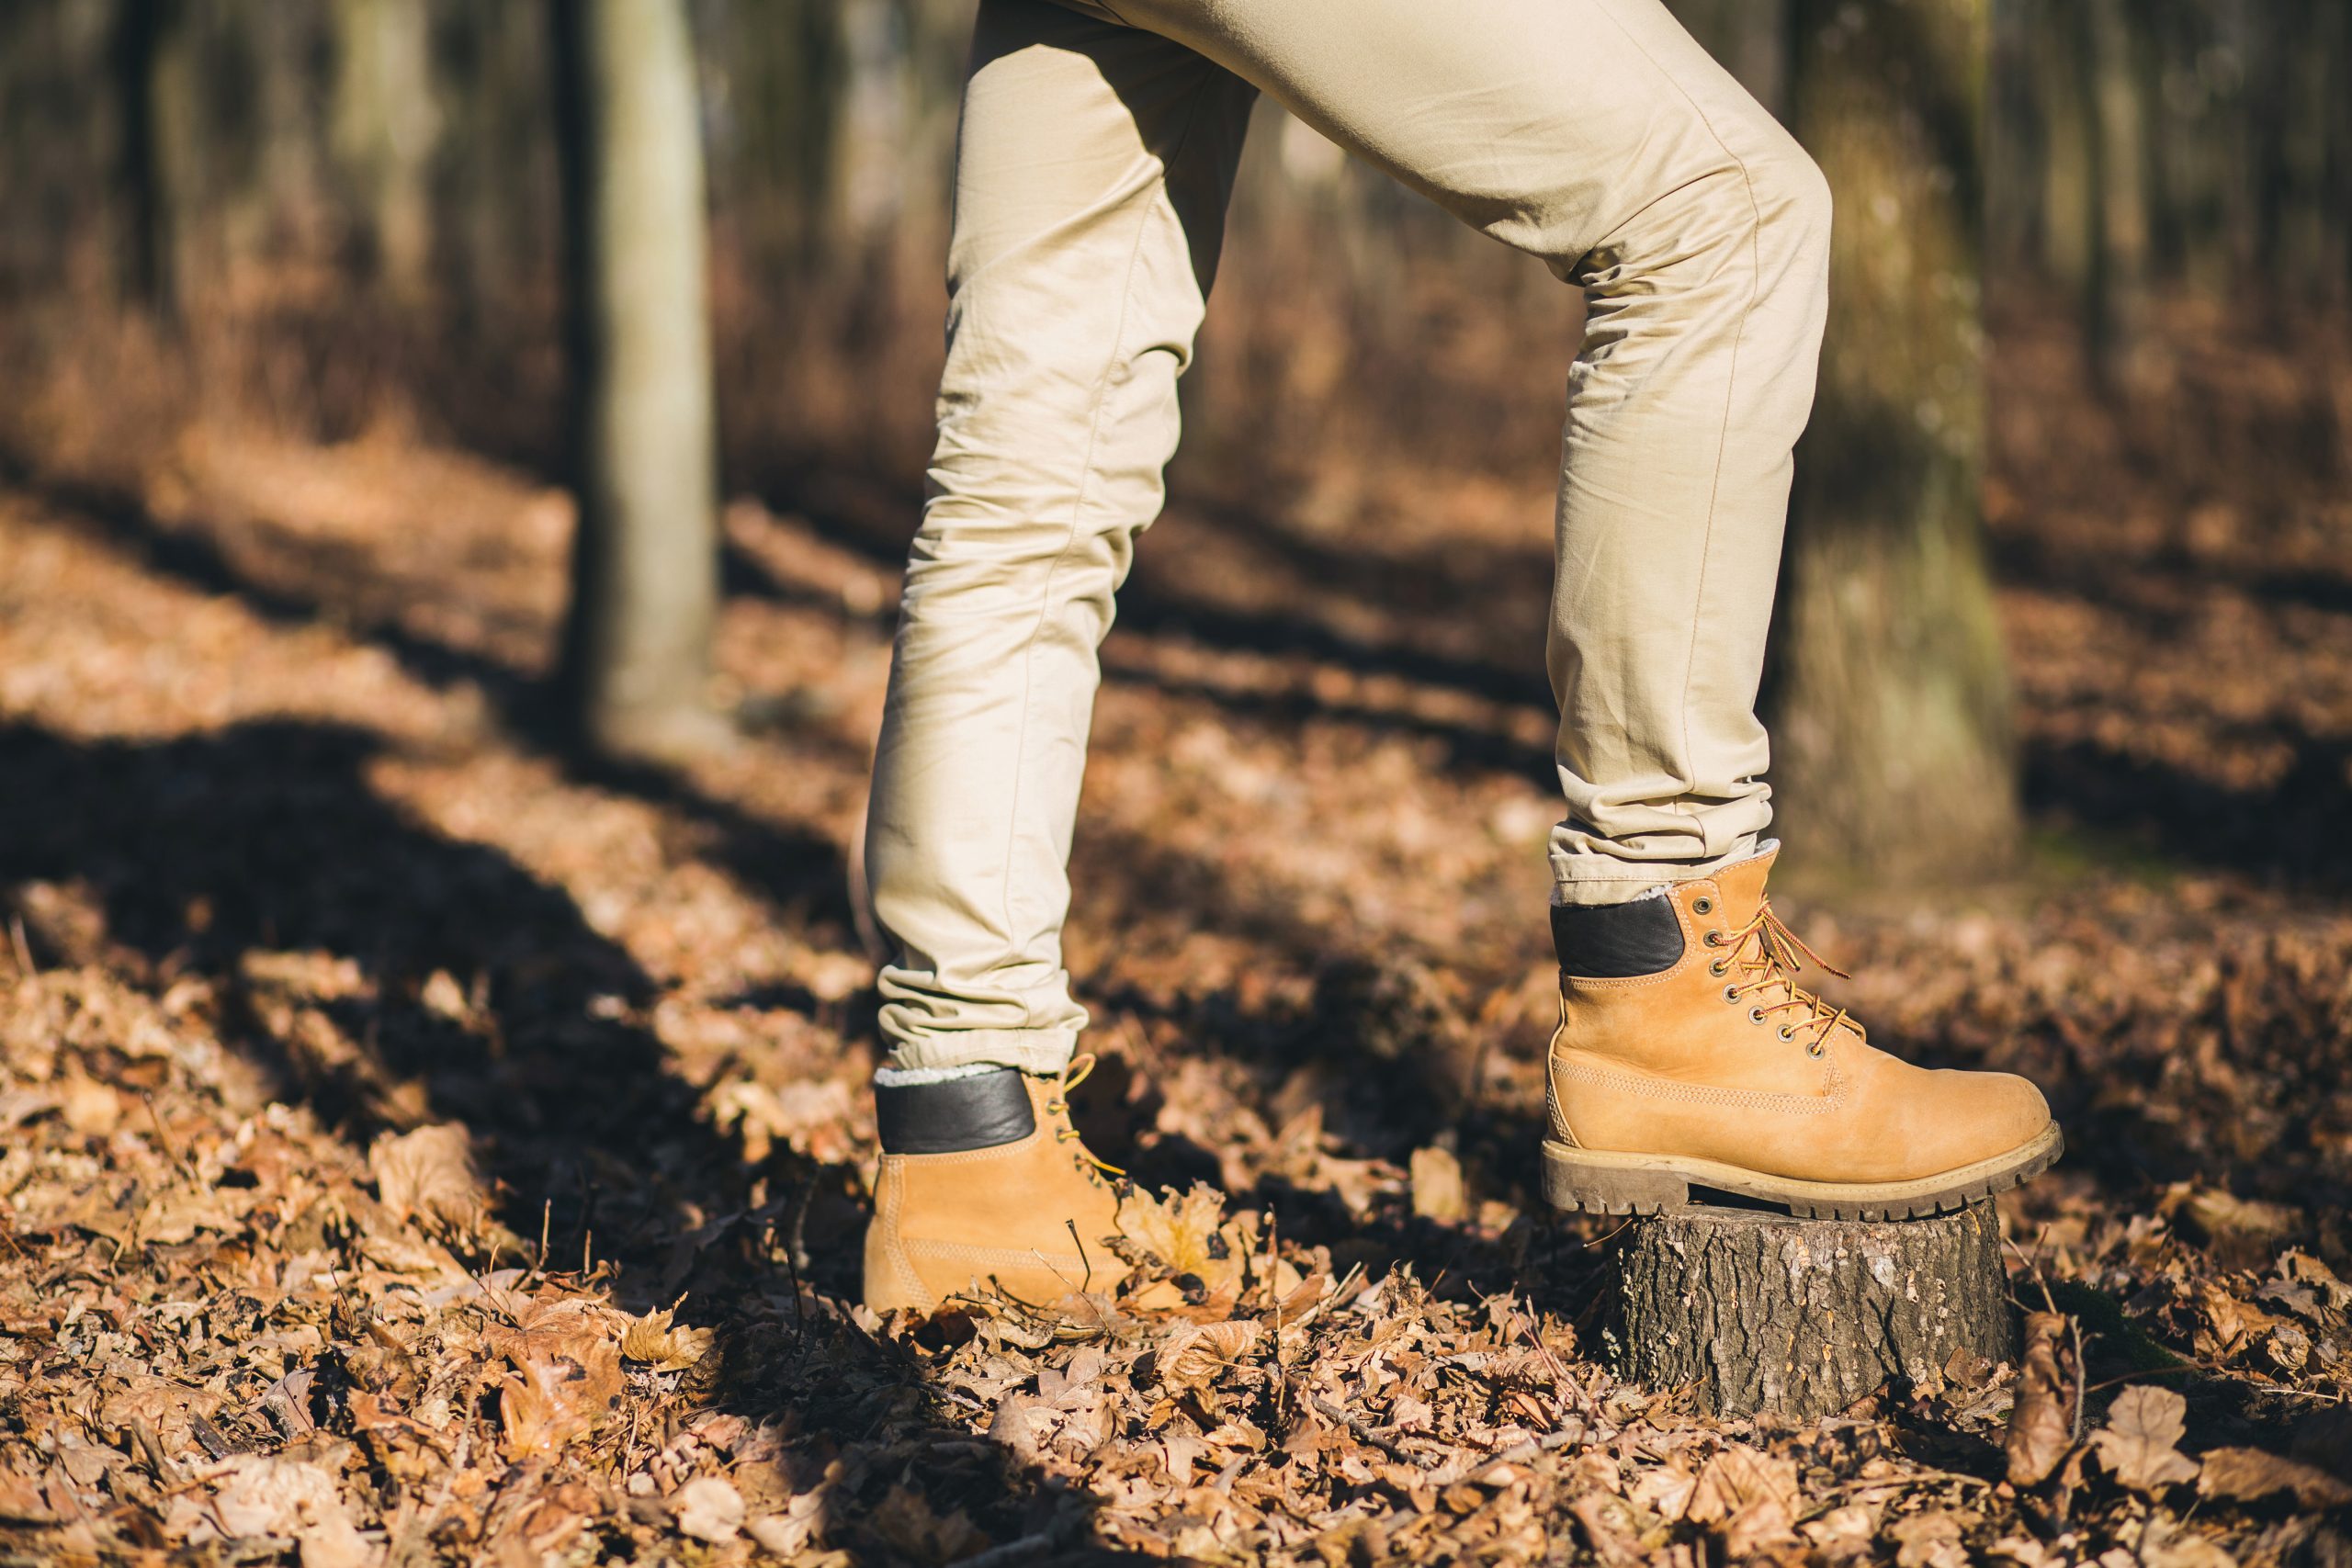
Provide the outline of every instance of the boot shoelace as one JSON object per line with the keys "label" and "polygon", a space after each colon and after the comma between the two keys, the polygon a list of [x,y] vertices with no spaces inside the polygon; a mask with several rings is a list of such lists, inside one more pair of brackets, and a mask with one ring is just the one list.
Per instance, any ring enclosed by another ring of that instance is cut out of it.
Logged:
{"label": "boot shoelace", "polygon": [[1709,930],[1706,945],[1729,950],[1709,964],[1709,974],[1721,977],[1736,971],[1744,978],[1724,987],[1724,999],[1736,1002],[1774,987],[1783,993],[1778,1001],[1750,1006],[1750,1019],[1761,1024],[1776,1014],[1794,1012],[1800,1016],[1779,1026],[1777,1033],[1783,1042],[1804,1036],[1809,1055],[1822,1056],[1828,1035],[1842,1023],[1852,1028],[1860,1039],[1867,1040],[1863,1026],[1842,1007],[1834,1008],[1817,995],[1794,984],[1793,976],[1806,962],[1843,979],[1848,974],[1825,961],[1771,911],[1768,898],[1759,902],[1756,916],[1734,931]]}
{"label": "boot shoelace", "polygon": [[1080,1053],[1057,1077],[1055,1096],[1045,1104],[1048,1113],[1061,1120],[1054,1134],[1057,1143],[1078,1145],[1073,1153],[1074,1162],[1090,1179],[1100,1182],[1105,1176],[1115,1179],[1125,1178],[1125,1170],[1101,1159],[1084,1146],[1080,1135],[1069,1120],[1069,1094],[1087,1078],[1098,1061],[1092,1053]]}

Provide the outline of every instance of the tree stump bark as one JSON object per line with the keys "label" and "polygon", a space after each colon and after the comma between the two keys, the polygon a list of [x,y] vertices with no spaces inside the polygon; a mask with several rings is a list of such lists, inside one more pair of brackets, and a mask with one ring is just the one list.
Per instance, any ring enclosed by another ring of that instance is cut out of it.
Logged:
{"label": "tree stump bark", "polygon": [[2013,1361],[2016,1351],[1997,1222],[1991,1204],[1978,1201],[1951,1215],[1884,1222],[1802,1221],[1772,1213],[1698,1207],[1637,1221],[1619,1260],[1615,1359],[1620,1376],[1653,1390],[1690,1389],[1704,1413],[1739,1416],[1765,1410],[1804,1420],[1839,1412],[1892,1381],[1936,1387],[1955,1352]]}

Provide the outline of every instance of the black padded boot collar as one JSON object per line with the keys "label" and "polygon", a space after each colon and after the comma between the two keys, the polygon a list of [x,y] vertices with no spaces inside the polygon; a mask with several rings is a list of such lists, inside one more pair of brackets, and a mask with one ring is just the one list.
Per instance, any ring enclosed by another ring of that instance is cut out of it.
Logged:
{"label": "black padded boot collar", "polygon": [[1669,897],[1651,896],[1627,903],[1603,906],[1553,905],[1549,916],[1559,964],[1564,975],[1587,978],[1624,978],[1656,974],[1673,966],[1684,953],[1684,938],[1674,904]]}
{"label": "black padded boot collar", "polygon": [[1015,1142],[1035,1131],[1035,1112],[1022,1072],[1005,1067],[936,1083],[875,1085],[876,1117],[881,1147],[887,1155],[919,1155],[962,1152]]}

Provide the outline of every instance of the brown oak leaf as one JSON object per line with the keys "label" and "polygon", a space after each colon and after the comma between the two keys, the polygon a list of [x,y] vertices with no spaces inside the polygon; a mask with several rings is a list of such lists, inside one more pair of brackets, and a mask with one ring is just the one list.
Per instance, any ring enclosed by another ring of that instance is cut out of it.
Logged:
{"label": "brown oak leaf", "polygon": [[1255,1320],[1239,1320],[1203,1325],[1178,1323],[1161,1342],[1154,1356],[1154,1371],[1160,1384],[1172,1393],[1189,1389],[1204,1390],[1255,1342],[1262,1328]]}
{"label": "brown oak leaf", "polygon": [[2112,1404],[2106,1425],[2092,1438],[2102,1463],[2126,1486],[2151,1496],[2172,1485],[2197,1478],[2198,1463],[2177,1451],[2177,1445],[2185,1429],[2186,1401],[2176,1392],[2149,1385],[2136,1385],[2124,1389]]}

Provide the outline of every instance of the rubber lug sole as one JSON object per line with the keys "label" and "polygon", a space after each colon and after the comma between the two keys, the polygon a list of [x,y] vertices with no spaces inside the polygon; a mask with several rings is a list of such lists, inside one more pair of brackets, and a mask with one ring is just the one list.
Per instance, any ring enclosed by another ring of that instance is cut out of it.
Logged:
{"label": "rubber lug sole", "polygon": [[1721,1163],[1689,1157],[1586,1150],[1548,1139],[1543,1145],[1544,1195],[1549,1203],[1564,1211],[1612,1215],[1646,1215],[1675,1213],[1692,1206],[1690,1190],[1694,1185],[1781,1206],[1798,1218],[1862,1221],[1917,1218],[1957,1211],[1973,1202],[2021,1185],[2048,1168],[2063,1154],[2064,1138],[2054,1122],[2033,1140],[2000,1156],[1931,1177],[1894,1183],[1829,1183],[1775,1177]]}

